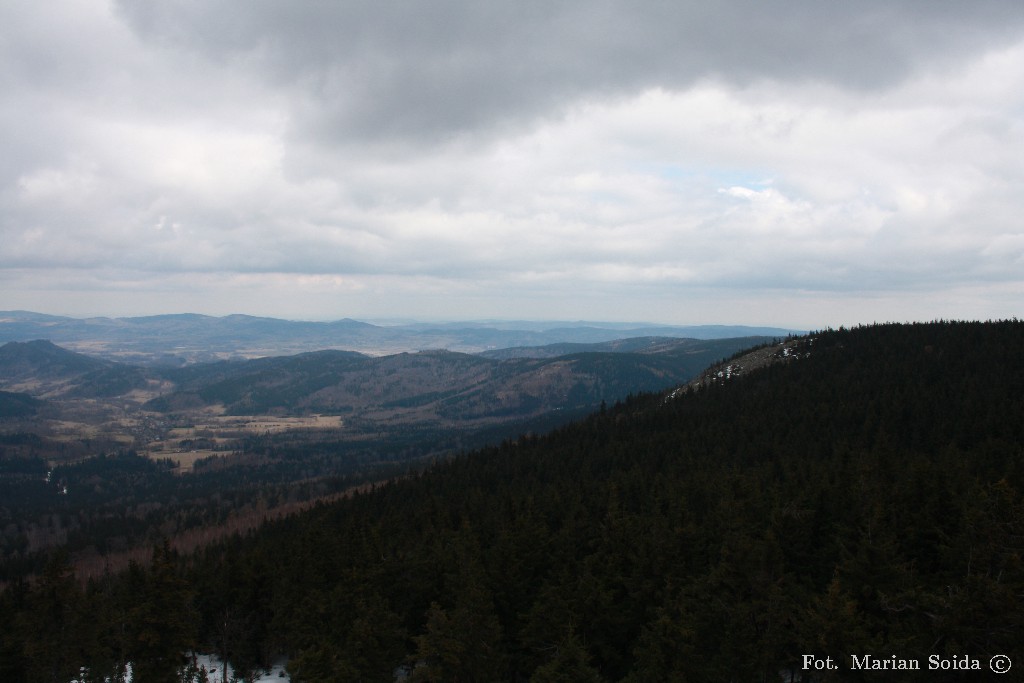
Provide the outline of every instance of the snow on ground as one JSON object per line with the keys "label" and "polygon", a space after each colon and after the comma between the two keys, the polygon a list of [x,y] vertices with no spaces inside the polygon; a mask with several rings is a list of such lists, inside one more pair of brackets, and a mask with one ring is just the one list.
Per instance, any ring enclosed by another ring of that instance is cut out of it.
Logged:
{"label": "snow on ground", "polygon": [[[195,658],[197,667],[205,667],[210,683],[217,683],[224,680],[220,660],[212,655],[197,654]],[[274,663],[270,670],[261,672],[259,676],[253,680],[259,683],[280,683],[291,680],[285,670],[286,660],[281,660]],[[227,680],[232,682],[234,672],[228,664],[227,669]]]}
{"label": "snow on ground", "polygon": [[[195,654],[195,663],[197,668],[205,668],[209,683],[219,683],[225,679],[220,660],[215,655]],[[284,683],[291,680],[285,669],[287,661],[283,659],[275,662],[269,670],[260,672],[253,680],[257,683]],[[226,681],[234,681],[234,672],[228,664]],[[130,663],[129,665],[125,683],[133,683]],[[68,683],[79,683],[79,679],[77,678]]]}

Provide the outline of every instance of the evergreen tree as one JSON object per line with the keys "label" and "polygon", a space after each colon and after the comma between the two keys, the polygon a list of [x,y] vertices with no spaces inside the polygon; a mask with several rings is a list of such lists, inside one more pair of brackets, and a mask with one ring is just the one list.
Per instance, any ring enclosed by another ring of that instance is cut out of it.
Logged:
{"label": "evergreen tree", "polygon": [[191,610],[191,597],[188,583],[178,573],[176,557],[166,541],[161,545],[154,547],[151,566],[145,574],[143,589],[133,610],[132,616],[135,638],[131,654],[134,679],[156,683],[177,681],[179,669],[187,664],[186,654],[195,644],[195,617]]}
{"label": "evergreen tree", "polygon": [[590,657],[582,642],[574,632],[570,631],[557,647],[553,657],[550,661],[537,669],[529,679],[530,683],[603,683],[603,679],[598,671],[590,663]]}
{"label": "evergreen tree", "polygon": [[452,558],[457,564],[457,571],[446,580],[446,593],[453,598],[451,607],[447,609],[433,601],[425,616],[426,621],[423,633],[415,638],[417,649],[414,661],[413,681],[464,683],[479,683],[502,680],[507,666],[507,655],[503,647],[503,632],[495,611],[494,602],[479,561],[479,547],[475,542],[470,528],[466,524],[455,536],[451,547]]}
{"label": "evergreen tree", "polygon": [[89,626],[84,620],[82,608],[83,596],[74,576],[66,552],[58,552],[51,557],[37,585],[33,587],[20,616],[19,629],[22,635],[22,644],[27,680],[42,683],[65,683],[79,673],[92,639]]}

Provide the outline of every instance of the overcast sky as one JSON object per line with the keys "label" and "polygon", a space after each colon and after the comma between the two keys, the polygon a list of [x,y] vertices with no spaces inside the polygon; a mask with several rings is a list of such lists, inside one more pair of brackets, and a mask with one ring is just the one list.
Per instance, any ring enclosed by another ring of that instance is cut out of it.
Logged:
{"label": "overcast sky", "polygon": [[763,324],[807,328],[887,321],[1021,317],[1024,309],[1024,4],[1018,0],[629,0],[504,0],[315,1],[279,0],[4,0],[0,8],[0,307],[79,316],[191,312],[313,319],[412,317],[422,319],[512,318]]}

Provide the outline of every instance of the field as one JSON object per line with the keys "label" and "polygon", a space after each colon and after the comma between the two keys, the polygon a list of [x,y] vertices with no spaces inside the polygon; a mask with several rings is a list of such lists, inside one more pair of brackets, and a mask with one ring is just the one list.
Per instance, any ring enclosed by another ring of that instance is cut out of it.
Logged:
{"label": "field", "polygon": [[180,472],[189,472],[196,460],[237,452],[246,439],[263,435],[273,435],[287,432],[336,434],[345,426],[342,418],[334,415],[281,416],[269,415],[230,416],[218,414],[216,409],[195,410],[170,416],[160,413],[141,410],[137,402],[123,399],[72,399],[53,404],[42,414],[33,417],[5,421],[3,432],[9,434],[29,433],[37,435],[41,440],[19,445],[9,437],[6,449],[12,455],[39,455],[52,466],[79,461],[102,454],[130,449],[147,458],[172,460]]}
{"label": "field", "polygon": [[176,426],[167,430],[165,437],[147,442],[139,454],[156,459],[169,459],[176,463],[181,472],[189,471],[197,460],[220,455],[232,451],[242,438],[264,434],[275,434],[289,431],[310,430],[334,431],[342,429],[344,422],[340,416],[311,415],[298,417],[260,416],[205,416],[194,424],[185,426]]}

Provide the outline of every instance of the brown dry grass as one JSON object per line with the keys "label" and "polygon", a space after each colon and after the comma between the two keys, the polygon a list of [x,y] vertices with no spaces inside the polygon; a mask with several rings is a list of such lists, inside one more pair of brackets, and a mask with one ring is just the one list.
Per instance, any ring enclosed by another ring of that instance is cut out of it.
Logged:
{"label": "brown dry grass", "polygon": [[[229,450],[232,443],[245,436],[303,430],[335,430],[343,428],[344,422],[340,416],[315,415],[298,417],[201,415],[201,420],[188,427],[176,427],[168,430],[163,440],[149,442],[141,454],[152,459],[169,459],[177,464],[179,473],[190,472],[196,461],[205,458],[224,455]],[[181,441],[202,439],[220,446],[228,446],[228,450],[182,448]]]}

